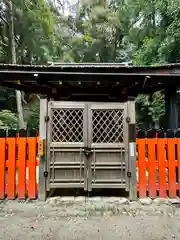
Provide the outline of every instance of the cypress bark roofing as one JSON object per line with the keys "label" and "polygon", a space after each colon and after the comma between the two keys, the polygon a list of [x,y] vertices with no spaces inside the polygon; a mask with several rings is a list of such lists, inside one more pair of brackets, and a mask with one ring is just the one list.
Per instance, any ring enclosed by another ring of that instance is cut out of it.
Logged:
{"label": "cypress bark roofing", "polygon": [[72,70],[79,71],[77,70],[83,71],[94,70],[96,73],[98,69],[99,71],[105,70],[107,73],[107,70],[111,71],[112,70],[116,70],[116,72],[125,72],[129,73],[130,72],[134,73],[146,71],[148,74],[148,71],[154,71],[156,72],[161,70],[162,71],[168,71],[173,72],[171,71],[179,72],[180,74],[180,63],[170,64],[160,65],[142,66],[132,65],[117,63],[57,63],[59,64],[49,65],[29,65],[9,64],[0,64],[0,71],[4,71],[8,70],[11,71],[16,70],[23,71],[37,71],[44,72],[42,71],[56,72],[56,71],[60,72],[64,70],[66,71],[70,70],[74,71]]}
{"label": "cypress bark roofing", "polygon": [[[128,95],[135,96],[139,93],[151,93],[155,91],[164,89],[166,87],[175,87],[180,86],[180,64],[173,64],[150,66],[138,66],[114,63],[59,63],[52,65],[22,65],[0,64],[0,83],[1,85],[17,89],[27,92],[32,92],[46,94],[51,97],[55,97],[61,99],[69,99],[76,95],[73,99],[86,99],[90,94],[94,96],[105,96],[109,99],[113,99],[119,101],[122,96]],[[87,99],[91,100],[91,97]]]}

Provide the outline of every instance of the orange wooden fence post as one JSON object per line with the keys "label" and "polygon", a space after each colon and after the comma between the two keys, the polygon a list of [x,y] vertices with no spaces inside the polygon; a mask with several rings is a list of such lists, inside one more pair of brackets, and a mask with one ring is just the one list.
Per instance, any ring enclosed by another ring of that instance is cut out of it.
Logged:
{"label": "orange wooden fence post", "polygon": [[155,138],[150,138],[152,139],[147,139],[148,151],[148,185],[149,197],[154,198],[157,196],[156,191],[156,157],[155,146],[157,143],[157,139]]}
{"label": "orange wooden fence post", "polygon": [[159,174],[159,194],[161,198],[166,197],[166,164],[165,160],[166,162],[165,155],[165,144],[167,143],[167,139],[160,138],[158,139],[157,140],[157,156],[158,160]]}
{"label": "orange wooden fence post", "polygon": [[[25,199],[26,195],[26,168],[28,167],[29,178],[28,181],[28,197],[35,200],[37,192],[36,171],[36,166],[39,164],[36,158],[37,150],[37,143],[38,139],[36,136],[36,130],[29,130],[30,137],[26,137],[28,132],[22,128],[17,135],[16,130],[8,130],[8,137],[6,137],[6,130],[0,130],[0,155],[1,153],[0,162],[0,199],[4,199],[7,192],[8,199],[15,199],[17,193],[19,199]],[[28,160],[27,157],[27,145],[28,147]],[[7,172],[7,180],[6,177],[6,170]],[[17,178],[18,184],[16,181]]]}
{"label": "orange wooden fence post", "polygon": [[145,147],[146,139],[140,139],[136,140],[138,141],[138,161],[139,169],[138,167],[139,173],[139,194],[140,198],[145,198],[146,196],[146,164],[145,151]]}
{"label": "orange wooden fence post", "polygon": [[6,153],[5,149],[6,145],[5,146],[6,142],[6,138],[4,137],[2,138],[0,138],[0,199],[4,199],[5,197],[5,186],[6,182],[5,184],[6,174],[6,161],[5,157]]}
{"label": "orange wooden fence post", "polygon": [[25,199],[26,189],[26,137],[20,137],[17,139],[18,149],[18,198],[21,199]]}
{"label": "orange wooden fence post", "polygon": [[168,176],[169,193],[169,197],[176,197],[176,172],[175,155],[175,146],[176,142],[177,142],[175,138],[168,138],[167,141],[168,160],[169,178]]}
{"label": "orange wooden fence post", "polygon": [[7,191],[8,199],[11,200],[15,198],[16,194],[16,138],[14,137],[8,137],[6,140],[6,142],[8,146],[8,186],[7,184],[8,188]]}
{"label": "orange wooden fence post", "polygon": [[[169,197],[176,197],[176,189],[180,190],[180,138],[173,138],[174,135],[169,132],[168,138],[154,138],[150,135],[146,136],[149,138],[141,137],[137,139],[138,157],[137,164],[139,176],[139,194],[140,198],[145,198],[147,190],[149,191],[149,195],[152,199],[156,197],[156,191],[159,190],[159,197],[166,197],[167,185],[169,192]],[[8,174],[7,193],[8,199],[14,199],[16,196],[16,167],[18,167],[18,195],[19,199],[24,199],[26,191],[26,168],[28,165],[28,195],[29,199],[35,199],[37,191],[36,174],[36,166],[39,164],[36,158],[37,150],[37,137],[28,137],[24,136],[16,137],[12,134],[8,137],[2,137],[0,130],[0,151],[1,155],[0,160],[0,199],[4,199],[6,191],[5,187],[6,183],[6,166],[8,169]],[[157,166],[159,171],[159,184],[156,183],[156,176]],[[168,180],[168,185],[166,182],[166,167],[169,171]],[[18,159],[16,159],[16,145],[18,148]],[[146,172],[148,172],[148,184],[146,180]],[[178,176],[176,176],[176,166],[178,167]],[[6,147],[8,149],[7,160],[6,157]],[[178,186],[176,182],[176,177],[178,178]],[[28,147],[28,159],[27,156],[27,145]],[[157,150],[157,161],[156,158],[156,148]],[[149,151],[146,157],[146,150]],[[177,155],[176,152],[176,144],[177,146]],[[180,130],[179,135],[180,137]]]}
{"label": "orange wooden fence post", "polygon": [[27,138],[28,148],[28,169],[29,173],[28,180],[28,198],[31,199],[35,199],[36,197],[36,161],[36,154],[37,138],[35,137],[29,137]]}
{"label": "orange wooden fence post", "polygon": [[177,156],[178,160],[177,158],[178,162],[177,160],[178,174],[178,183],[179,197],[180,195],[180,138],[177,138]]}

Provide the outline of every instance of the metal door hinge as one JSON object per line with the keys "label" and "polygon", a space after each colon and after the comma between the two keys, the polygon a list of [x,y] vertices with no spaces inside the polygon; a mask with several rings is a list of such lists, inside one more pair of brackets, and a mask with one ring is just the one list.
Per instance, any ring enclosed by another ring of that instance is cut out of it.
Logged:
{"label": "metal door hinge", "polygon": [[44,171],[44,177],[47,178],[48,176],[48,172],[46,171]]}
{"label": "metal door hinge", "polygon": [[45,139],[41,139],[41,137],[38,142],[38,154],[40,157],[44,156],[45,143]]}
{"label": "metal door hinge", "polygon": [[131,172],[127,172],[127,177],[130,178],[131,178]]}
{"label": "metal door hinge", "polygon": [[130,123],[130,117],[126,117],[126,122],[129,123]]}
{"label": "metal door hinge", "polygon": [[49,116],[45,116],[44,118],[45,122],[48,122],[49,120]]}

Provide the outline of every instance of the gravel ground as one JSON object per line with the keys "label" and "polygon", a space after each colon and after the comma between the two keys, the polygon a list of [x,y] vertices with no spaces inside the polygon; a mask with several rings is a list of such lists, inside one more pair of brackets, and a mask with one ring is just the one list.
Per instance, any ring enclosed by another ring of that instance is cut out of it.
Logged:
{"label": "gravel ground", "polygon": [[0,202],[0,239],[5,240],[40,240],[38,239],[47,240],[65,239],[67,240],[74,239],[83,240],[102,239],[106,240],[117,239],[131,239],[135,240],[144,239],[156,240],[173,239],[180,239],[180,203],[175,200],[173,201],[159,199],[153,202],[149,199],[139,202],[134,202],[130,203],[127,199],[121,198],[96,198],[86,199],[82,197],[75,198],[55,197],[47,200],[46,203],[35,201],[30,202],[8,201],[4,201]]}

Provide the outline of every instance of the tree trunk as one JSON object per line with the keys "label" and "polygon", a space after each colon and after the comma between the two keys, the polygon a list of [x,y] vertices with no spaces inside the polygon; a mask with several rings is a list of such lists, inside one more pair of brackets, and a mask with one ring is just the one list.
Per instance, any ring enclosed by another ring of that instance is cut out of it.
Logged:
{"label": "tree trunk", "polygon": [[[14,27],[14,17],[13,4],[11,0],[9,0],[8,3],[8,17],[9,21],[8,28],[9,32],[8,30],[9,49],[9,59],[12,64],[16,64],[16,48],[15,44]],[[23,114],[23,110],[21,98],[21,92],[16,90],[16,97],[17,105],[17,109],[19,124],[19,128],[23,128],[27,127],[25,125]]]}

